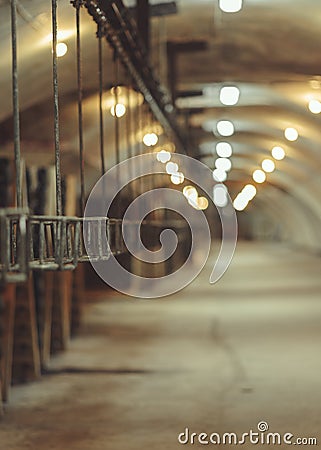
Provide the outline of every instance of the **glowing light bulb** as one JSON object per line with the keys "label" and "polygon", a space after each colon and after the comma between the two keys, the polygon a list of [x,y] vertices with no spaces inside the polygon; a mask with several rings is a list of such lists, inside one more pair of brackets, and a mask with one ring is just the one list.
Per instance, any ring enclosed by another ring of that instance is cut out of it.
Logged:
{"label": "glowing light bulb", "polygon": [[198,202],[199,198],[197,197],[196,199],[192,198],[188,198],[188,202],[190,206],[191,205],[194,209],[199,210],[200,210],[199,205],[198,207]]}
{"label": "glowing light bulb", "polygon": [[216,146],[216,152],[218,156],[223,158],[227,158],[231,157],[233,152],[232,147],[229,143],[225,142],[218,142]]}
{"label": "glowing light bulb", "polygon": [[219,5],[220,9],[224,12],[230,13],[234,13],[240,11],[242,8],[242,0],[219,0]]}
{"label": "glowing light bulb", "polygon": [[286,128],[284,132],[285,138],[290,141],[293,142],[297,140],[299,135],[297,130],[294,128],[288,127],[290,128]]}
{"label": "glowing light bulb", "polygon": [[65,55],[67,53],[68,49],[67,45],[63,42],[58,42],[56,46],[56,53],[57,57],[61,57]]}
{"label": "glowing light bulb", "polygon": [[253,180],[257,183],[261,184],[261,183],[265,182],[266,178],[266,176],[265,172],[259,169],[253,172]]}
{"label": "glowing light bulb", "polygon": [[191,186],[185,186],[183,190],[183,195],[188,199],[192,199],[196,200],[198,197],[198,193],[195,187]]}
{"label": "glowing light bulb", "polygon": [[112,106],[110,110],[112,116],[115,117],[115,113],[118,119],[119,118],[123,117],[126,113],[126,108],[124,104],[118,103],[115,109],[115,105]]}
{"label": "glowing light bulb", "polygon": [[227,173],[224,170],[216,169],[213,172],[213,179],[218,182],[222,182],[226,181],[227,177]]}
{"label": "glowing light bulb", "polygon": [[149,147],[154,146],[156,145],[158,141],[158,137],[156,133],[148,133],[144,135],[143,139],[143,143],[147,146]]}
{"label": "glowing light bulb", "polygon": [[220,91],[220,100],[223,105],[230,106],[236,105],[239,101],[240,91],[237,87],[233,86],[224,86]]}
{"label": "glowing light bulb", "polygon": [[277,146],[272,149],[272,155],[275,160],[283,160],[285,157],[285,152],[283,148]]}
{"label": "glowing light bulb", "polygon": [[232,164],[230,160],[226,158],[217,158],[215,162],[215,167],[220,170],[223,171],[227,172],[231,170],[232,166]]}
{"label": "glowing light bulb", "polygon": [[242,191],[242,195],[250,201],[254,198],[257,193],[257,190],[255,186],[250,184],[249,184],[245,186]]}
{"label": "glowing light bulb", "polygon": [[171,153],[165,150],[161,150],[161,151],[157,153],[157,160],[162,163],[166,163],[170,161],[171,159]]}
{"label": "glowing light bulb", "polygon": [[176,172],[171,175],[171,182],[176,185],[182,184],[184,182],[185,178],[183,173],[181,172]]}
{"label": "glowing light bulb", "polygon": [[247,198],[243,195],[242,194],[238,194],[238,195],[234,201],[233,204],[234,208],[238,211],[242,211],[245,210],[248,205],[249,202]]}
{"label": "glowing light bulb", "polygon": [[272,173],[275,169],[275,163],[270,159],[264,159],[262,163],[262,168],[265,172],[270,173]]}
{"label": "glowing light bulb", "polygon": [[226,137],[232,136],[234,133],[234,126],[232,122],[226,120],[222,120],[217,123],[217,130],[220,135]]}
{"label": "glowing light bulb", "polygon": [[206,210],[208,208],[209,204],[209,203],[206,197],[199,197],[197,200],[197,205],[199,210]]}
{"label": "glowing light bulb", "polygon": [[308,106],[311,113],[316,114],[320,114],[321,112],[321,102],[315,99],[314,99],[310,101]]}
{"label": "glowing light bulb", "polygon": [[[74,35],[74,31],[71,29],[67,29],[69,30],[58,30],[57,33],[57,42],[63,42],[67,39]],[[51,32],[50,34],[46,35],[41,41],[41,43],[45,44],[49,44],[52,43],[53,39],[53,36]]]}
{"label": "glowing light bulb", "polygon": [[166,165],[166,172],[170,175],[176,174],[178,171],[178,165],[176,163],[172,162],[168,162]]}
{"label": "glowing light bulb", "polygon": [[213,191],[213,200],[215,205],[219,207],[223,207],[227,206],[228,202],[228,192],[226,186],[223,184],[218,184],[214,186]]}

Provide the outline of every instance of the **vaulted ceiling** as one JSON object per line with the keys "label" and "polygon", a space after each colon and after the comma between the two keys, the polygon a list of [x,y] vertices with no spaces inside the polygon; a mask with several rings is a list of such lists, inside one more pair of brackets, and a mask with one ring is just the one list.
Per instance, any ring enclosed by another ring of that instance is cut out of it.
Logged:
{"label": "vaulted ceiling", "polygon": [[[226,183],[233,199],[245,184],[251,183],[253,170],[259,169],[264,158],[271,158],[271,150],[275,145],[284,148],[286,156],[282,161],[276,161],[276,170],[267,176],[267,182],[257,186],[258,193],[247,210],[249,214],[266,216],[276,223],[286,223],[288,235],[298,243],[310,244],[321,239],[319,223],[321,219],[321,114],[312,114],[308,107],[310,100],[321,100],[321,59],[319,47],[321,42],[321,2],[317,0],[244,0],[241,12],[225,13],[219,7],[218,0],[181,0],[177,2],[177,14],[151,18],[151,57],[156,75],[173,93],[181,126],[188,133],[192,154],[214,169],[217,142],[228,141],[233,147],[232,164]],[[27,160],[35,155],[44,161],[52,160],[52,96],[50,35],[51,31],[50,12],[51,3],[44,0],[20,0],[18,22],[18,52],[22,133],[22,149]],[[59,59],[59,76],[62,142],[67,170],[71,169],[77,149],[76,79],[75,50],[75,18],[74,9],[68,1],[59,3],[59,27],[69,48],[68,54]],[[85,99],[84,111],[86,160],[92,168],[98,167],[99,144],[97,103],[98,67],[96,27],[84,10],[81,19]],[[10,152],[12,148],[11,136],[12,132],[10,29],[10,2],[0,0],[0,89],[1,93],[0,114],[0,140],[3,152]],[[224,106],[220,100],[220,88],[228,85],[238,86],[240,93],[239,102],[233,106]],[[107,45],[104,50],[106,87],[114,82],[112,54]],[[231,137],[221,138],[216,129],[218,120],[229,120],[234,124],[235,132]],[[284,130],[288,127],[295,128],[300,135],[293,143],[285,139]],[[112,142],[113,119],[106,116],[106,142]],[[109,165],[114,159],[112,151],[107,158]],[[134,6],[135,1],[126,1],[125,5]]]}

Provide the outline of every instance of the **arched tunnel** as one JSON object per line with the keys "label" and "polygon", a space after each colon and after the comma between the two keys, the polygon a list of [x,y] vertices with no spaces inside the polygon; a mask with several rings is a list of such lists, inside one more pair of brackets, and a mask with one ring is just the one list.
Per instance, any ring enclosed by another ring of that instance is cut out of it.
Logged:
{"label": "arched tunnel", "polygon": [[172,449],[209,446],[237,447],[302,445],[320,447],[321,379],[321,146],[321,62],[319,53],[321,9],[319,0],[62,0],[0,0],[0,449],[13,450],[75,450]]}

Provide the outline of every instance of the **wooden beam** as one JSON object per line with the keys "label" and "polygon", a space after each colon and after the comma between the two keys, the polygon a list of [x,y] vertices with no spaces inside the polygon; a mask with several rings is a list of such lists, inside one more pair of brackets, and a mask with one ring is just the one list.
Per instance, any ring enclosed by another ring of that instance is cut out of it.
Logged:
{"label": "wooden beam", "polygon": [[1,287],[2,295],[2,315],[3,319],[1,327],[2,334],[1,339],[1,343],[2,361],[1,368],[2,396],[3,401],[6,402],[8,398],[9,389],[11,385],[12,377],[13,346],[14,338],[14,328],[15,306],[15,287],[13,284],[9,284],[2,288]]}
{"label": "wooden beam", "polygon": [[39,344],[34,293],[33,275],[31,274],[27,282],[16,286],[16,305],[15,312],[14,335],[13,370],[12,378],[14,383],[28,382],[40,378],[40,363]]}

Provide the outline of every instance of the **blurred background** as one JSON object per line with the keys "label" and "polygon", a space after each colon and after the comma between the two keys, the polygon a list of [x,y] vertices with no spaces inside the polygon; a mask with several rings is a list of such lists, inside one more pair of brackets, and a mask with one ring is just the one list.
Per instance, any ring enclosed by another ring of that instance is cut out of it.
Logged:
{"label": "blurred background", "polygon": [[[320,409],[320,363],[321,175],[321,61],[319,52],[321,7],[319,0],[91,0],[75,0],[71,2],[36,0],[0,0],[0,326],[0,376],[3,419],[0,423],[0,435],[6,449],[103,449],[180,448],[177,436],[187,428],[194,432],[246,432],[265,419],[275,432],[291,432],[296,437],[318,437]],[[192,249],[191,232],[180,214],[160,208],[145,217],[140,235],[149,250],[160,250],[159,234],[168,227],[178,235],[178,246],[171,259],[150,265],[129,254],[122,238],[122,218],[128,206],[143,192],[163,187],[177,190],[193,212],[206,215],[212,235],[212,251],[203,272],[185,289],[164,299],[145,301],[118,293],[102,282],[88,261],[83,241],[92,241],[95,261],[107,261],[112,253],[124,268],[144,278],[165,277],[182,267]],[[133,180],[130,165],[120,176],[130,181],[115,199],[106,217],[94,218],[86,228],[82,219],[87,198],[102,174],[127,158],[152,153],[162,172]],[[214,287],[208,282],[220,247],[221,227],[220,214],[232,209],[238,220],[238,243],[235,256],[226,275]],[[210,171],[210,191],[190,181],[185,167],[177,164],[181,153],[206,165]]]}

